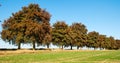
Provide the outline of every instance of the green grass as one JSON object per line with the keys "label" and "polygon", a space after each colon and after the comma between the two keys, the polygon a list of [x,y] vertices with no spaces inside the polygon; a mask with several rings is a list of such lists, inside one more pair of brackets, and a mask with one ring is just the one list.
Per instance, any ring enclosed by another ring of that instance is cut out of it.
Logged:
{"label": "green grass", "polygon": [[18,54],[14,54],[10,55],[0,56],[0,63],[120,63],[120,51],[118,50],[116,51],[60,51],[54,52],[56,51],[50,51],[35,53],[30,53]]}

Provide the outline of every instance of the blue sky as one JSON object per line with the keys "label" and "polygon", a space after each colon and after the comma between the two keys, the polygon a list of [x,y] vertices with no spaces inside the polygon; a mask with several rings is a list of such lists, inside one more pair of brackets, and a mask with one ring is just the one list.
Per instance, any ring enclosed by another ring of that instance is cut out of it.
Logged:
{"label": "blue sky", "polygon": [[[64,21],[68,24],[70,25],[75,22],[80,22],[86,25],[87,28],[89,32],[92,31],[96,31],[100,33],[100,34],[104,34],[108,36],[112,36],[116,38],[116,39],[120,39],[120,31],[119,27],[120,23],[120,0],[0,0],[0,4],[3,6],[0,6],[0,20],[3,22],[0,22],[0,26],[2,24],[5,19],[9,18],[12,14],[13,13],[18,12],[16,11],[22,10],[20,9],[24,6],[28,6],[31,3],[35,3],[40,5],[41,8],[45,9],[52,15],[50,23],[51,23],[51,25],[57,21]],[[0,27],[0,31],[2,31],[2,27]]]}

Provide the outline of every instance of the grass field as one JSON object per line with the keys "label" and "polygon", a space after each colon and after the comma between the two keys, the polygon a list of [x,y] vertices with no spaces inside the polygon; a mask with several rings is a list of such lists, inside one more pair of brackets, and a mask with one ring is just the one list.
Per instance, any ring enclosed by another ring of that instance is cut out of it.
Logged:
{"label": "grass field", "polygon": [[26,53],[12,54],[4,55],[0,55],[0,63],[120,63],[120,52],[119,50],[115,51],[72,51],[68,50],[70,51],[66,50],[68,51],[42,51],[41,53],[41,51],[33,53]]}

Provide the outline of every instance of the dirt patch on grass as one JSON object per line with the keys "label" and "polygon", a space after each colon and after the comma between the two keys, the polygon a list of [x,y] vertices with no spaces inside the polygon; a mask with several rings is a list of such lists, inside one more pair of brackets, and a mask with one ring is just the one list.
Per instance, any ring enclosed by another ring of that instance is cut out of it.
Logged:
{"label": "dirt patch on grass", "polygon": [[51,50],[32,50],[22,49],[20,50],[0,50],[0,56],[13,55],[18,54],[31,53],[44,53],[45,51],[48,52]]}
{"label": "dirt patch on grass", "polygon": [[25,53],[25,52],[29,53],[27,52],[32,52],[34,51],[26,50],[17,50],[13,51],[0,51],[0,55],[4,55],[13,54]]}

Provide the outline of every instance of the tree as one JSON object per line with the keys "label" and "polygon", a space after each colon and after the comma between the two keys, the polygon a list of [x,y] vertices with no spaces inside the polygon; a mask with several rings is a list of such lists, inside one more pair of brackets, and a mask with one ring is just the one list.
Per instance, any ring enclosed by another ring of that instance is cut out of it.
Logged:
{"label": "tree", "polygon": [[68,28],[69,30],[68,29],[68,34],[69,40],[68,38],[69,42],[68,40],[67,45],[70,45],[71,47],[72,50],[72,46],[77,46],[77,49],[79,49],[79,47],[83,47],[85,45],[86,39],[87,30],[85,25],[81,23],[74,23]]}
{"label": "tree", "polygon": [[43,42],[43,40],[45,41],[46,39],[43,39],[51,33],[50,31],[50,27],[51,28],[49,23],[50,19],[50,14],[46,11],[38,7],[40,6],[37,4],[31,4],[27,7],[23,7],[22,10],[18,11],[20,12],[13,13],[11,17],[8,19],[4,21],[3,26],[2,24],[3,29],[1,35],[2,33],[2,39],[6,41],[11,42],[14,44],[18,45],[18,49],[20,49],[20,44],[23,43],[33,43],[33,49],[35,49],[35,43],[38,43],[39,44]]}
{"label": "tree", "polygon": [[72,50],[72,46],[75,46],[75,42],[77,42],[76,39],[76,35],[77,37],[76,33],[74,33],[71,27],[67,27],[69,28],[65,31],[68,33],[65,34],[66,40],[67,40],[65,46],[67,46],[65,47],[70,46],[71,51]]}
{"label": "tree", "polygon": [[117,39],[116,41],[116,45],[117,49],[120,49],[120,40]]}
{"label": "tree", "polygon": [[110,47],[107,48],[109,49],[113,49],[118,48],[116,46],[116,42],[114,38],[115,37],[110,36],[109,39],[109,43]]}
{"label": "tree", "polygon": [[63,48],[63,47],[66,43],[66,36],[65,38],[66,31],[68,27],[68,25],[63,21],[59,22],[61,21],[57,21],[57,22],[53,24],[52,33],[52,41],[54,45],[62,46],[62,50]]}
{"label": "tree", "polygon": [[93,47],[94,49],[99,47],[98,42],[99,33],[95,31],[91,31],[93,32],[89,32],[88,35],[88,45],[86,46],[90,47]]}
{"label": "tree", "polygon": [[52,28],[50,28],[50,32],[48,34],[46,31],[46,34],[43,40],[43,44],[47,45],[47,48],[49,48],[49,46],[52,40],[52,33],[51,35],[52,31]]}
{"label": "tree", "polygon": [[107,46],[105,44],[107,43],[106,38],[107,38],[106,35],[99,35],[98,38],[98,45],[101,51],[102,47],[103,49]]}

